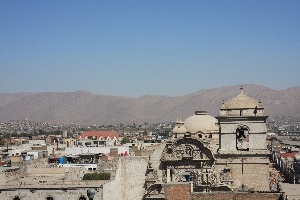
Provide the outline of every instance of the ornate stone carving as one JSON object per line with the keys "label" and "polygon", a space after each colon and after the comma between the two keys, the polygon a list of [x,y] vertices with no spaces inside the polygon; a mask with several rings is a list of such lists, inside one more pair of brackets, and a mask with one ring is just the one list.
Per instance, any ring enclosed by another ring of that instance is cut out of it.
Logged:
{"label": "ornate stone carving", "polygon": [[164,193],[164,187],[160,184],[154,184],[152,185],[146,189],[144,197],[144,199],[147,198],[162,198],[166,197],[164,195],[165,191]]}
{"label": "ornate stone carving", "polygon": [[148,164],[148,168],[147,169],[145,181],[146,191],[145,193],[148,193],[150,189],[154,187],[151,186],[154,185],[158,180],[158,178],[157,169],[152,168],[152,163],[149,162]]}
{"label": "ornate stone carving", "polygon": [[162,162],[162,180],[165,184],[168,181],[184,182],[189,181],[193,181],[193,191],[202,191],[207,190],[207,187],[215,187],[217,184],[215,171],[214,166],[214,158],[211,150],[207,147],[209,143],[204,143],[201,139],[194,137],[186,137],[184,138],[180,138],[174,141],[173,143],[169,142],[166,146],[162,154],[161,160]]}
{"label": "ornate stone carving", "polygon": [[210,175],[209,178],[209,182],[210,186],[216,187],[215,186],[217,185],[216,176],[214,173]]}
{"label": "ornate stone carving", "polygon": [[231,174],[231,170],[229,166],[228,168],[228,163],[225,168],[223,168],[225,169],[221,171],[220,176],[220,184],[227,185],[227,186],[231,186],[232,182],[233,182]]}
{"label": "ornate stone carving", "polygon": [[176,161],[188,159],[193,160],[199,160],[204,162],[208,164],[208,163],[212,164],[212,163],[208,161],[214,161],[214,159],[211,150],[204,146],[202,142],[197,138],[181,138],[176,140],[172,143],[168,143],[162,154],[161,160],[164,161]]}

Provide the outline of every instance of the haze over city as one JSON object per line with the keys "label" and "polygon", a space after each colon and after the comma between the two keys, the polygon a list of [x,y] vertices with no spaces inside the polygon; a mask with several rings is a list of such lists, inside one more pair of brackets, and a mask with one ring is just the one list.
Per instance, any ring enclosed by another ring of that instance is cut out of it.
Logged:
{"label": "haze over city", "polygon": [[300,1],[294,1],[15,1],[1,0],[0,5],[1,42],[0,49],[0,93],[35,92],[72,92],[83,89],[97,94],[136,97],[147,94],[178,96],[206,89],[245,83],[262,85],[277,90],[285,89],[299,85],[300,61]]}
{"label": "haze over city", "polygon": [[256,199],[265,200],[300,199],[300,81],[300,1],[254,0],[249,1],[199,0],[180,1],[143,0],[95,0],[31,1],[0,0],[0,186],[1,200],[133,200],[181,200],[185,199],[244,200]]}

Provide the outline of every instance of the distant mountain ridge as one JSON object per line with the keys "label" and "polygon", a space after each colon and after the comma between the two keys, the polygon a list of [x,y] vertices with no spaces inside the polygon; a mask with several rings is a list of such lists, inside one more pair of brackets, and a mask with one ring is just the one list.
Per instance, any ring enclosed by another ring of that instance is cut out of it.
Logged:
{"label": "distant mountain ridge", "polygon": [[[134,121],[136,123],[142,123],[146,122],[153,123],[173,121],[180,117],[183,121],[197,110],[203,110],[207,111],[209,115],[218,116],[220,107],[222,103],[238,95],[240,91],[239,89],[241,85],[228,86],[217,88],[201,90],[197,92],[181,96],[172,97],[168,96],[144,95],[138,98],[104,95],[100,95],[84,90],[73,92],[64,93],[60,92],[22,93],[10,94],[12,93],[4,93],[0,94],[0,122],[5,122],[11,120],[21,120],[26,118],[34,121],[60,123],[91,124],[114,124],[119,123],[130,124]],[[258,100],[260,99],[265,109],[266,115],[273,116],[281,116],[300,117],[300,86],[293,87],[285,90],[274,90],[270,88],[258,85],[244,84],[243,87],[246,95]]]}

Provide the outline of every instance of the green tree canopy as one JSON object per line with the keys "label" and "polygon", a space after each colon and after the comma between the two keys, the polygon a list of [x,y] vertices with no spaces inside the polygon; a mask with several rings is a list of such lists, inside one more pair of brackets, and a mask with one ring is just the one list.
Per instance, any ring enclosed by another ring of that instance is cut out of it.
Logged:
{"label": "green tree canopy", "polygon": [[92,173],[88,173],[84,174],[83,179],[84,180],[110,180],[110,173],[108,172],[96,172]]}
{"label": "green tree canopy", "polygon": [[121,145],[122,144],[130,143],[131,142],[129,138],[125,137],[123,137],[121,141]]}

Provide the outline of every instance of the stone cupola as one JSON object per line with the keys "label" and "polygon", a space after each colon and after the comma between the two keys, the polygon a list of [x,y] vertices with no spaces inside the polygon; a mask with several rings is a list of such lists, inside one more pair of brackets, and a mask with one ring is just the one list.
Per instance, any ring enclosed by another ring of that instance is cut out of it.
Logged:
{"label": "stone cupola", "polygon": [[252,98],[245,95],[243,91],[243,87],[241,86],[239,95],[223,103],[220,109],[220,116],[264,116],[264,109],[260,101],[257,100]]}

